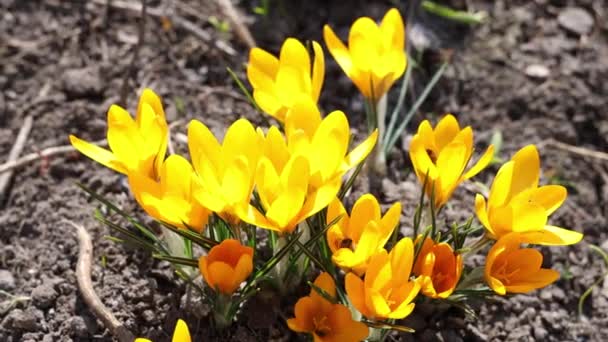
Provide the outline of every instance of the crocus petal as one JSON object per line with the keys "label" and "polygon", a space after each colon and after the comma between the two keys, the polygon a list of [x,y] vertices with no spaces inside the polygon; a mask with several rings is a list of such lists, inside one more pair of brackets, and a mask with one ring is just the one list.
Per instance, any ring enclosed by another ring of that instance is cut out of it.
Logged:
{"label": "crocus petal", "polygon": [[257,105],[266,113],[272,116],[279,121],[284,122],[286,109],[282,111],[282,104],[278,100],[278,95],[274,92],[270,92],[260,89],[254,92],[253,97]]}
{"label": "crocus petal", "polygon": [[182,320],[178,318],[174,332],[172,340],[172,342],[191,342],[191,337],[188,328],[187,324]]}
{"label": "crocus petal", "polygon": [[314,59],[312,71],[312,97],[315,102],[317,102],[319,98],[324,80],[325,69],[324,56],[323,50],[317,41],[313,41],[312,45],[314,53]]}
{"label": "crocus petal", "polygon": [[383,296],[377,291],[373,289],[368,289],[369,292],[366,303],[373,313],[375,317],[382,318],[387,318],[391,314],[391,310],[387,302],[385,297]]}
{"label": "crocus petal", "polygon": [[407,302],[403,302],[399,307],[392,312],[388,314],[386,318],[393,319],[402,319],[410,315],[413,310],[414,310],[415,305],[416,304]]}
{"label": "crocus petal", "polygon": [[202,164],[206,164],[213,167],[208,170],[214,170],[222,164],[220,144],[208,127],[198,120],[193,120],[189,123],[188,130],[188,145],[193,167],[205,181],[211,176],[203,172]]}
{"label": "crocus petal", "polygon": [[484,197],[480,194],[476,194],[475,201],[475,211],[478,219],[482,224],[488,231],[490,235],[495,236],[495,233],[490,223],[487,212],[486,202]]}
{"label": "crocus petal", "polygon": [[402,238],[393,248],[390,253],[391,267],[393,271],[393,278],[392,280],[394,284],[402,284],[407,283],[411,273],[414,255],[414,249],[412,240],[409,238]]}
{"label": "crocus petal", "polygon": [[380,221],[380,225],[382,230],[383,236],[381,241],[381,245],[384,245],[395,229],[399,223],[401,215],[401,203],[396,201],[385,214]]}
{"label": "crocus petal", "polygon": [[522,237],[527,243],[540,244],[538,245],[558,246],[569,245],[577,243],[583,238],[583,234],[578,232],[554,226],[547,225],[540,231],[522,233],[523,237]]}
{"label": "crocus petal", "polygon": [[248,79],[254,88],[258,88],[267,89],[274,79],[280,63],[276,57],[262,49],[258,48],[254,48],[250,50],[249,59],[247,70]]}
{"label": "crocus petal", "polygon": [[489,287],[495,292],[500,295],[505,295],[507,291],[506,287],[505,286],[501,281],[496,278],[490,276],[486,276],[486,281]]}
{"label": "crocus petal", "polygon": [[526,280],[518,284],[508,285],[506,287],[506,292],[517,293],[526,293],[531,291],[537,289],[544,287],[554,282],[559,279],[560,275],[557,271],[550,269],[540,269],[534,274],[526,278]]}
{"label": "crocus petal", "polygon": [[527,189],[538,187],[538,183],[540,174],[540,160],[538,152],[534,145],[528,145],[516,152],[516,153],[512,158],[515,164],[513,169],[513,173],[511,183],[510,195],[509,198]]}
{"label": "crocus petal", "polygon": [[321,115],[315,103],[310,98],[302,97],[293,103],[293,105],[286,114],[285,121],[285,131],[287,136],[289,136],[297,130],[303,130],[307,136],[312,138],[322,121],[321,119]]}
{"label": "crocus petal", "polygon": [[499,169],[492,183],[489,195],[488,201],[488,205],[490,208],[495,207],[499,207],[505,205],[510,198],[510,192],[512,179],[513,177],[514,161],[509,161],[502,165]]}
{"label": "crocus petal", "polygon": [[367,307],[365,303],[365,299],[366,295],[365,291],[364,282],[358,276],[353,273],[348,273],[345,277],[345,289],[349,299],[354,307],[363,315],[367,317],[371,317],[371,313]]}
{"label": "crocus petal", "polygon": [[386,13],[381,22],[380,26],[380,30],[382,35],[384,39],[389,39],[391,44],[386,44],[386,46],[390,46],[394,51],[404,51],[405,37],[405,29],[403,20],[398,10],[393,8]]}
{"label": "crocus petal", "polygon": [[233,285],[234,287],[233,292],[241,283],[247,279],[252,272],[253,268],[253,263],[252,256],[248,254],[242,254],[239,259],[237,263],[233,273]]}
{"label": "crocus petal", "polygon": [[139,100],[136,119],[139,125],[141,118],[142,108],[143,104],[148,104],[152,109],[155,114],[159,116],[162,121],[165,121],[165,115],[161,99],[154,91],[149,88],[145,88],[142,92]]}
{"label": "crocus petal", "polygon": [[[122,108],[116,105],[112,105],[108,112],[108,128],[107,137],[110,148],[114,154],[125,166],[128,170],[138,170],[143,174],[150,174],[153,166],[151,163],[142,165],[143,169],[140,166],[140,161],[146,157],[142,150],[144,144],[135,122],[128,112]],[[145,169],[146,165],[150,169]],[[149,158],[148,162],[153,161]]]}
{"label": "crocus petal", "polygon": [[555,210],[561,206],[566,199],[567,195],[567,191],[566,188],[560,185],[548,185],[546,186],[542,186],[534,190],[530,196],[529,200],[545,208],[546,212],[546,216],[552,214]]}
{"label": "crocus petal", "polygon": [[420,182],[423,183],[428,174],[427,184],[431,184],[433,180],[437,179],[438,174],[438,170],[434,163],[429,156],[424,144],[423,140],[422,135],[415,135],[412,140],[410,144],[409,154],[415,170],[417,176]]}
{"label": "crocus petal", "polygon": [[309,297],[301,297],[297,302],[294,308],[295,318],[288,319],[287,323],[290,329],[296,332],[313,332],[314,330],[313,318],[315,317],[316,311],[316,306],[313,300]]}
{"label": "crocus petal", "polygon": [[127,169],[125,167],[116,157],[112,152],[103,148],[80,139],[73,135],[70,135],[69,138],[72,145],[80,152],[86,156],[98,162],[103,165],[120,173],[125,174],[127,173]]}
{"label": "crocus petal", "polygon": [[306,196],[308,185],[308,161],[300,156],[298,156],[287,164],[281,176],[281,181],[283,184],[283,190],[276,200],[271,204],[266,213],[266,217],[277,224],[280,229],[292,229],[297,222],[293,222],[297,215],[301,210]]}
{"label": "crocus petal", "polygon": [[326,45],[331,54],[337,63],[345,73],[347,76],[351,77],[353,70],[353,63],[348,49],[340,39],[336,35],[329,25],[325,25],[323,29],[323,34]]}
{"label": "crocus petal", "polygon": [[333,305],[331,311],[328,316],[328,319],[332,328],[333,341],[339,342],[340,341],[362,341],[369,335],[369,328],[363,323],[353,320],[350,310],[345,305]]}
{"label": "crocus petal", "polygon": [[473,177],[487,167],[492,160],[494,156],[494,146],[490,145],[484,153],[476,163],[465,173],[464,178],[468,179]]}
{"label": "crocus petal", "polygon": [[455,117],[452,114],[448,114],[442,118],[437,125],[434,130],[434,135],[438,150],[442,150],[446,146],[457,136],[460,131],[460,127]]}
{"label": "crocus petal", "polygon": [[341,185],[341,177],[336,177],[333,179],[328,181],[315,191],[307,195],[306,199],[301,211],[300,216],[300,220],[311,216],[315,214],[327,206],[337,195],[340,189]]}
{"label": "crocus petal", "polygon": [[350,218],[349,235],[353,240],[358,241],[364,229],[370,221],[376,221],[380,219],[381,213],[379,204],[376,198],[370,194],[364,194],[356,201],[352,208]]}
{"label": "crocus petal", "polygon": [[352,168],[360,163],[367,157],[374,147],[377,142],[378,136],[378,131],[376,128],[372,133],[372,134],[350,152],[346,157],[343,164],[341,172],[344,172]]}

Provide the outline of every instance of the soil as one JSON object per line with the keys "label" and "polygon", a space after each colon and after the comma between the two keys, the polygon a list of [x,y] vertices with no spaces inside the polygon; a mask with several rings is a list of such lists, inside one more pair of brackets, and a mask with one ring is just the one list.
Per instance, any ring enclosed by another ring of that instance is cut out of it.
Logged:
{"label": "soil", "polygon": [[[539,145],[544,173],[542,182],[565,184],[569,190],[568,200],[552,217],[550,223],[584,232],[584,242],[571,247],[543,248],[546,266],[559,270],[563,277],[552,286],[532,293],[473,303],[478,317],[467,317],[460,309],[421,305],[405,323],[418,331],[413,335],[391,333],[393,341],[455,341],[496,340],[519,341],[608,341],[608,280],[601,281],[584,304],[584,317],[577,317],[577,302],[582,293],[607,271],[600,257],[588,248],[591,243],[608,250],[608,162],[556,147],[550,139],[594,151],[608,151],[608,14],[602,0],[473,1],[466,1],[475,9],[488,11],[489,19],[472,28],[439,21],[420,11],[408,12],[408,25],[430,40],[433,51],[424,54],[422,69],[417,72],[411,94],[418,94],[437,64],[437,48],[453,48],[452,64],[411,127],[427,116],[433,119],[446,112],[453,112],[462,123],[473,126],[480,149],[488,145],[494,132],[501,132],[504,140],[499,156],[505,160],[520,147],[532,143]],[[179,121],[172,132],[184,132],[189,119],[201,119],[219,136],[230,122],[242,115],[262,126],[265,120],[252,110],[225,70],[230,66],[243,80],[248,51],[231,33],[218,30],[205,19],[212,15],[222,17],[209,2],[185,1],[149,1],[150,8],[176,14],[196,24],[209,37],[195,36],[178,25],[151,15],[146,22],[145,40],[135,61],[132,56],[138,41],[139,13],[104,6],[105,1],[73,2],[0,0],[0,163],[4,161],[26,116],[33,115],[34,125],[23,154],[67,143],[68,133],[90,140],[101,140],[105,134],[105,113],[110,104],[119,102],[124,79],[130,74],[126,107],[133,111],[141,87],[150,87],[163,97],[169,123]],[[0,208],[0,290],[19,297],[17,301],[0,294],[0,341],[112,341],[111,335],[86,307],[78,291],[74,271],[78,253],[75,231],[65,220],[82,223],[94,238],[93,285],[104,304],[136,335],[168,342],[177,317],[186,319],[196,340],[286,341],[298,338],[284,324],[300,292],[279,300],[275,294],[266,290],[252,300],[231,330],[218,336],[208,328],[209,312],[179,282],[167,263],[155,261],[147,254],[104,238],[111,233],[91,216],[98,205],[75,185],[79,182],[111,199],[129,212],[139,212],[125,185],[124,178],[76,153],[43,159],[17,170]],[[239,6],[260,45],[275,53],[286,36],[321,40],[322,24],[328,22],[344,37],[354,18],[363,15],[380,18],[392,2],[302,2],[280,1],[267,18],[252,13],[257,1],[244,1]],[[327,53],[327,74],[321,104],[326,110],[342,109],[351,114],[351,124],[358,136],[365,131],[361,98]],[[403,231],[407,231],[418,194],[416,179],[408,170],[407,139],[390,158],[390,177],[384,183],[384,202],[399,200],[404,204]],[[451,220],[466,218],[472,211],[472,188],[465,186],[455,194],[454,204],[443,213]],[[488,185],[498,164],[475,179]],[[177,152],[186,150],[182,143],[174,142]],[[463,6],[464,1],[452,1],[452,6]]]}

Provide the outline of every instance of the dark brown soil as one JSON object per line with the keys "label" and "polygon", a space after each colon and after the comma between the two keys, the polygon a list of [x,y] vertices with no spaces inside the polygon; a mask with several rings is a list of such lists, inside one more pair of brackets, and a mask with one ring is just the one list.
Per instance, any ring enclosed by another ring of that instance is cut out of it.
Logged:
{"label": "dark brown soil", "polygon": [[[439,309],[422,306],[406,323],[417,329],[416,335],[391,335],[394,340],[453,341],[474,340],[608,341],[608,281],[599,284],[584,306],[585,317],[577,318],[576,307],[580,295],[606,270],[600,258],[589,249],[588,243],[608,248],[608,162],[570,152],[547,143],[547,138],[596,151],[608,151],[608,14],[602,0],[472,1],[473,7],[491,14],[487,22],[472,29],[442,25],[420,12],[410,15],[409,25],[431,29],[434,45],[455,48],[453,63],[416,121],[447,112],[455,113],[462,123],[473,125],[480,148],[488,144],[494,131],[501,131],[505,141],[499,157],[506,158],[525,144],[538,143],[543,162],[544,182],[567,184],[570,195],[563,207],[553,215],[551,223],[584,232],[585,240],[576,246],[544,249],[546,264],[562,272],[562,278],[554,285],[527,295],[519,295],[476,304],[478,318],[468,318],[454,308]],[[30,297],[9,308],[10,299],[0,294],[0,341],[109,341],[113,339],[85,306],[78,292],[74,271],[78,250],[74,229],[63,221],[69,219],[85,225],[95,240],[94,286],[102,300],[135,334],[167,342],[178,316],[187,319],[196,340],[283,341],[296,339],[283,322],[291,314],[296,295],[280,300],[272,292],[264,292],[248,305],[238,323],[227,333],[218,336],[209,329],[208,309],[187,294],[167,263],[152,260],[149,255],[103,238],[111,232],[91,217],[97,205],[74,185],[78,181],[106,196],[131,212],[138,211],[122,177],[75,153],[39,161],[16,171],[6,199],[0,205],[0,289],[16,296]],[[111,103],[116,103],[138,39],[138,13],[119,9],[104,10],[103,1],[77,2],[0,0],[0,163],[4,161],[27,114],[35,118],[24,154],[67,143],[68,133],[97,141],[105,136],[105,112]],[[264,120],[253,112],[225,70],[229,66],[243,76],[248,50],[233,37],[216,30],[204,18],[218,13],[207,1],[149,1],[151,8],[175,11],[197,25],[210,37],[204,41],[177,26],[164,30],[158,17],[148,17],[144,44],[134,64],[127,107],[133,111],[141,87],[151,87],[163,97],[169,122],[181,121],[172,132],[185,132],[185,124],[193,118],[201,119],[219,135],[229,122],[243,115],[262,126]],[[260,46],[276,52],[285,36],[320,40],[323,23],[328,22],[343,36],[354,19],[365,14],[379,19],[391,3],[359,1],[307,2],[276,1],[280,5],[268,19],[251,14],[256,1],[245,1],[241,4]],[[327,54],[328,69],[322,104],[326,110],[341,109],[352,114],[353,129],[364,132],[361,98]],[[405,206],[403,222],[406,231],[419,193],[402,151],[393,155],[390,180],[385,181],[385,201],[400,200]],[[473,194],[464,188],[457,191],[455,204],[445,212],[445,217],[463,218],[471,214]],[[590,16],[591,24],[568,25],[567,10],[575,6]],[[418,92],[428,75],[418,72],[412,93]],[[497,165],[476,180],[489,183]],[[436,68],[432,53],[424,65],[429,72]],[[178,151],[185,148],[175,141]],[[184,10],[184,3],[195,11]]]}

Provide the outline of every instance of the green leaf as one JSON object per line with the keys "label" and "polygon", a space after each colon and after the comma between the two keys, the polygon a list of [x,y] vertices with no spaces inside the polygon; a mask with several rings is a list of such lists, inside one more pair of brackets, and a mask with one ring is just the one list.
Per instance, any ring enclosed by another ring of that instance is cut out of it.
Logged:
{"label": "green leaf", "polygon": [[84,185],[80,183],[76,183],[76,185],[86,192],[96,200],[103,204],[111,210],[115,212],[128,221],[132,224],[149,239],[158,242],[159,240],[157,236],[147,227],[143,224],[113,204],[102,196],[91,190]]}
{"label": "green leaf", "polygon": [[153,254],[153,257],[160,260],[165,260],[175,264],[188,266],[198,268],[198,260],[195,259],[178,257],[166,255],[156,253],[158,254]]}
{"label": "green leaf", "polygon": [[363,323],[370,327],[378,329],[389,330],[393,330],[401,332],[411,333],[415,333],[415,330],[406,326],[398,325],[386,322],[381,322],[365,320],[362,320],[362,324]]}
{"label": "green leaf", "polygon": [[333,297],[327,292],[323,289],[317,286],[312,282],[311,281],[307,281],[307,283],[311,288],[313,290],[319,294],[322,297],[328,301],[333,304],[338,304],[337,298]]}
{"label": "green leaf", "polygon": [[170,230],[188,240],[193,242],[202,247],[206,249],[209,249],[218,244],[218,242],[212,239],[204,237],[195,231],[191,228],[187,226],[188,229],[183,229],[175,227],[165,222],[159,221],[163,227]]}
{"label": "green leaf", "polygon": [[[583,293],[579,299],[578,306],[578,313],[579,317],[583,317],[583,306],[586,299],[592,293],[593,289],[601,283],[608,275],[608,271],[606,271]],[[589,244],[589,248],[593,251],[601,256],[604,260],[605,266],[608,267],[608,253],[599,247],[593,244]]]}
{"label": "green leaf", "polygon": [[423,91],[412,106],[397,129],[390,133],[393,135],[389,138],[387,136],[386,144],[384,144],[384,152],[386,156],[394,146],[397,140],[402,134],[410,120],[424,102],[436,84],[447,68],[449,64],[446,62],[441,65],[441,66],[435,73]]}
{"label": "green leaf", "polygon": [[488,16],[486,12],[480,11],[475,13],[471,13],[466,11],[455,10],[449,7],[438,4],[432,1],[424,0],[426,1],[422,1],[421,6],[426,11],[445,18],[454,21],[469,25],[478,24],[482,23]]}

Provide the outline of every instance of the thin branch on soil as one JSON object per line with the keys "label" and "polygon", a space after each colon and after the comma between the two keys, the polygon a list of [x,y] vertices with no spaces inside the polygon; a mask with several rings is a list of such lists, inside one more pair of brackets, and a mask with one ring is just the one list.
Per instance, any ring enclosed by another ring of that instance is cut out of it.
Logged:
{"label": "thin branch on soil", "polygon": [[557,141],[553,139],[548,139],[541,141],[538,145],[538,147],[541,148],[548,146],[552,146],[559,149],[576,154],[587,157],[591,157],[597,159],[603,160],[604,161],[608,161],[608,153],[592,150],[585,148],[571,145]]}
{"label": "thin branch on soil", "polygon": [[[168,18],[176,26],[188,32],[202,41],[213,45],[214,47],[228,55],[232,56],[236,56],[237,52],[232,48],[220,40],[215,39],[209,34],[194,23],[176,14],[164,13],[161,9],[155,8],[149,8],[147,11],[147,15],[156,18]],[[110,3],[111,8],[138,13],[141,13],[142,9],[140,5],[135,4],[124,1],[114,0]],[[91,0],[91,3],[98,5],[104,6],[108,5],[106,0]]]}
{"label": "thin branch on soil", "polygon": [[113,315],[104,305],[96,294],[92,285],[91,274],[91,268],[93,253],[93,248],[90,235],[84,227],[66,219],[65,222],[76,229],[79,246],[79,254],[76,271],[78,286],[85,302],[98,319],[100,319],[104,325],[119,342],[132,342],[135,336],[121,323]]}
{"label": "thin branch on soil", "polygon": [[136,46],[134,47],[132,59],[125,74],[122,85],[120,95],[120,103],[124,106],[126,106],[126,101],[128,94],[128,88],[129,79],[134,75],[136,70],[135,66],[139,59],[139,53],[144,43],[145,37],[145,27],[147,12],[147,0],[141,0],[142,5],[141,10],[141,20],[139,24],[138,40]]}
{"label": "thin branch on soil", "polygon": [[254,48],[256,44],[250,31],[246,25],[244,24],[235,8],[230,0],[216,0],[217,3],[224,15],[229,19],[233,26],[235,31],[236,36],[249,48]]}
{"label": "thin branch on soil", "polygon": [[[16,161],[19,156],[23,150],[33,124],[33,119],[31,115],[26,117],[15,142],[9,153],[7,161],[8,163]],[[7,188],[13,173],[9,172],[3,174],[2,175],[0,171],[0,203],[4,199]]]}
{"label": "thin branch on soil", "polygon": [[175,154],[175,151],[171,137],[172,136],[171,131],[181,124],[182,122],[182,120],[177,120],[168,125],[168,133],[167,131],[168,138],[167,136],[168,142],[168,150],[170,155]]}
{"label": "thin branch on soil", "polygon": [[[46,158],[57,155],[72,152],[77,150],[71,145],[65,145],[63,146],[56,146],[47,148],[42,150],[38,152],[34,152],[26,155],[18,159],[14,160],[9,160],[3,164],[0,165],[0,174],[17,168],[22,167],[34,161]],[[98,146],[103,147],[107,146],[107,140],[104,139],[93,143],[93,144]]]}

